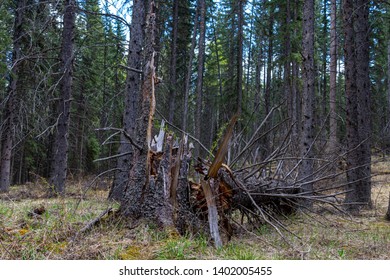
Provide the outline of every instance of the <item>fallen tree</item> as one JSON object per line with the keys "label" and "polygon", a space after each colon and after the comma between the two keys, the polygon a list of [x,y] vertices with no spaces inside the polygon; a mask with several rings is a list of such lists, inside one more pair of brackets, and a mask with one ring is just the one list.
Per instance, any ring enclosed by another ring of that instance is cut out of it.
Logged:
{"label": "fallen tree", "polygon": [[[325,201],[326,195],[318,196],[312,193],[308,194],[302,191],[302,185],[307,182],[288,181],[288,177],[278,178],[267,176],[256,166],[239,170],[232,170],[224,162],[238,117],[238,114],[232,118],[227,128],[218,150],[212,162],[202,159],[197,159],[197,163],[191,165],[192,157],[192,146],[185,131],[180,138],[171,133],[165,133],[165,123],[161,124],[159,136],[152,138],[155,109],[155,86],[159,80],[156,76],[154,64],[155,18],[153,1],[151,1],[146,21],[145,38],[143,80],[139,102],[140,108],[133,140],[129,134],[125,137],[134,148],[128,182],[121,192],[119,201],[121,204],[120,215],[134,221],[145,219],[162,227],[171,229],[181,234],[188,232],[207,231],[216,247],[222,246],[233,235],[233,213],[237,211],[241,213],[241,221],[245,218],[251,223],[268,223],[281,234],[281,229],[288,230],[279,220],[278,216],[292,213],[297,210],[303,200],[312,199]],[[256,134],[259,128],[239,155],[243,155],[254,145],[258,138]],[[275,155],[283,148],[276,149]],[[237,162],[239,157],[233,161]]]}

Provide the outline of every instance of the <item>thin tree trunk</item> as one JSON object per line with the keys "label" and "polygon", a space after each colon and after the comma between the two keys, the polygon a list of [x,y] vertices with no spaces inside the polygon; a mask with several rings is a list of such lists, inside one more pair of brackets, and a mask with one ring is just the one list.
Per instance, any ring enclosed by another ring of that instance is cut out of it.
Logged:
{"label": "thin tree trunk", "polygon": [[179,0],[174,0],[173,8],[172,31],[171,53],[170,66],[170,74],[169,97],[169,117],[168,119],[170,123],[173,123],[174,119],[175,105],[177,81],[177,50],[178,28],[178,16],[179,4]]}
{"label": "thin tree trunk", "polygon": [[[387,50],[387,60],[388,58],[387,65],[387,102],[387,120],[388,124],[386,125],[389,125],[390,121],[390,29],[388,37],[389,35]],[[390,129],[387,130],[390,132]]]}
{"label": "thin tree trunk", "polygon": [[64,24],[62,37],[61,58],[60,56],[62,68],[61,70],[62,76],[59,83],[60,91],[60,100],[57,105],[57,112],[58,116],[57,129],[54,140],[53,148],[51,169],[49,183],[54,187],[54,191],[59,194],[63,194],[65,190],[65,185],[68,163],[68,135],[72,92],[73,72],[73,65],[74,55],[73,51],[74,47],[74,41],[75,15],[76,5],[74,0],[66,0],[64,7]]}
{"label": "thin tree trunk", "polygon": [[[273,59],[272,60],[273,52],[273,43],[274,37],[273,39],[274,32],[273,34],[274,22],[274,9],[272,4],[270,10],[270,15],[268,25],[268,49],[267,53],[266,74],[266,82],[264,96],[264,117],[268,115],[270,111],[271,103],[271,95],[272,81]],[[270,150],[270,142],[269,135],[267,132],[262,139],[262,145],[261,158],[264,159],[269,155]],[[270,120],[267,120],[264,126],[264,131],[268,131],[270,127]]]}
{"label": "thin tree trunk", "polygon": [[290,119],[290,126],[294,124],[294,121],[292,117],[293,113],[293,98],[292,94],[291,75],[291,34],[290,30],[291,14],[290,0],[286,0],[286,16],[284,28],[285,28],[284,47],[284,60],[285,58],[284,67],[283,77],[284,81],[284,91],[288,101],[288,115]]}
{"label": "thin tree trunk", "polygon": [[[327,119],[327,98],[328,94],[327,89],[327,55],[328,51],[327,44],[328,39],[327,38],[328,23],[327,6],[327,1],[329,0],[324,0],[323,3],[323,30],[322,34],[323,38],[322,53],[322,57],[321,61],[322,65],[322,76],[321,85],[318,87],[321,89],[320,94],[322,94],[321,111],[321,121],[320,119],[318,123],[319,123],[321,127],[326,121]],[[327,137],[325,128],[321,132],[323,141],[325,141],[326,137]]]}
{"label": "thin tree trunk", "polygon": [[313,191],[313,187],[312,183],[306,183],[307,181],[311,181],[313,172],[313,160],[310,160],[313,156],[314,126],[314,106],[315,86],[314,51],[314,0],[305,0],[303,8],[303,88],[302,120],[301,128],[302,132],[301,139],[301,155],[302,161],[300,171],[300,178],[302,181],[302,191],[311,193]]}
{"label": "thin tree trunk", "polygon": [[[196,90],[196,100],[195,123],[195,137],[200,140],[201,132],[201,126],[202,102],[203,80],[204,61],[205,51],[205,22],[206,8],[206,4],[205,0],[200,0],[199,11],[200,11],[199,42],[198,66],[198,71]],[[197,143],[195,147],[195,153],[194,155],[196,159],[200,154],[200,149]]]}
{"label": "thin tree trunk", "polygon": [[196,11],[193,29],[192,36],[191,45],[187,67],[187,72],[185,81],[184,96],[184,106],[182,124],[182,130],[186,132],[187,131],[188,111],[189,101],[188,103],[189,95],[190,85],[192,70],[192,66],[196,44],[197,31],[198,25],[199,10],[197,9]]}
{"label": "thin tree trunk", "polygon": [[[142,69],[142,50],[144,39],[145,4],[145,1],[141,0],[134,0],[133,8],[132,21],[130,32],[130,39],[127,66],[134,69]],[[139,99],[141,88],[141,75],[133,71],[127,71],[126,86],[125,108],[123,118],[123,126],[124,130],[129,136],[134,137],[136,136],[135,131],[136,121],[139,115]],[[128,154],[119,158],[118,157],[117,166],[120,170],[116,173],[109,196],[112,199],[121,200],[127,183],[129,179],[129,171],[131,167],[131,163],[134,149],[125,136],[121,134],[121,143],[119,147],[118,154]]]}
{"label": "thin tree trunk", "polygon": [[237,111],[240,115],[242,111],[243,89],[243,36],[244,14],[244,5],[243,0],[239,0],[238,21],[238,45],[237,66]]}
{"label": "thin tree trunk", "polygon": [[337,102],[337,41],[337,32],[336,28],[337,10],[337,5],[336,0],[331,0],[331,16],[330,39],[330,91],[329,96],[330,102],[329,106],[330,110],[329,112],[330,116],[329,127],[329,151],[333,154],[337,154]]}

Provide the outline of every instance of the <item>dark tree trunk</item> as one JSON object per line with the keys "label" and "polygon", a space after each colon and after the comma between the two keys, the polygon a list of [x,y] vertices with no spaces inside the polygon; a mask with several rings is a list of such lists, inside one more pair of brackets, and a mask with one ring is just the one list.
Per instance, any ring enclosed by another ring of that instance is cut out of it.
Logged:
{"label": "dark tree trunk", "polygon": [[140,109],[135,129],[134,140],[139,148],[135,149],[133,157],[128,181],[121,200],[121,211],[123,215],[137,219],[143,217],[156,222],[164,226],[171,226],[173,223],[172,217],[168,214],[171,210],[167,205],[167,189],[164,183],[164,177],[158,176],[152,176],[153,167],[150,159],[154,156],[153,152],[150,148],[153,120],[155,109],[155,68],[154,64],[155,52],[154,48],[156,27],[155,24],[155,12],[154,1],[151,1],[146,20],[144,48],[145,60],[146,65],[143,68],[143,77],[141,93],[138,102]]}
{"label": "dark tree trunk", "polygon": [[370,130],[370,105],[368,67],[369,59],[368,24],[368,5],[367,1],[359,1],[345,0],[343,8],[344,16],[343,14],[345,41],[344,49],[345,55],[345,69],[346,103],[347,146],[348,150],[347,161],[347,176],[348,184],[345,199],[346,209],[352,212],[356,212],[363,206],[371,206],[371,173]]}
{"label": "dark tree trunk", "polygon": [[[132,22],[130,30],[130,36],[129,51],[127,65],[129,68],[142,70],[142,49],[144,41],[145,1],[135,0],[133,6]],[[136,121],[139,115],[139,99],[141,88],[141,75],[134,71],[127,71],[126,85],[125,108],[123,118],[123,129],[131,138],[136,136],[135,131]],[[109,198],[121,201],[123,194],[126,185],[129,179],[129,171],[131,167],[133,152],[133,147],[125,135],[121,134],[121,143],[117,154],[124,155],[118,158],[117,165],[118,171],[116,172]]]}
{"label": "dark tree trunk", "polygon": [[52,159],[49,183],[53,186],[56,193],[62,194],[65,190],[65,184],[67,172],[68,146],[68,134],[72,93],[73,69],[74,52],[73,54],[74,44],[75,15],[76,5],[74,0],[66,0],[64,7],[64,24],[62,36],[62,43],[60,59],[61,61],[61,77],[59,82],[60,94],[60,99],[57,105],[57,113],[58,117],[56,129],[57,129],[54,139],[52,154]]}
{"label": "dark tree trunk", "polygon": [[[387,43],[387,60],[388,58],[387,65],[387,122],[390,123],[390,29],[389,32],[389,37]],[[387,135],[389,138],[390,140],[390,135]],[[387,130],[390,132],[390,129]],[[390,12],[388,13],[389,15],[390,13]],[[390,11],[390,8],[389,9]]]}
{"label": "dark tree trunk", "polygon": [[336,0],[331,0],[331,16],[330,39],[330,85],[329,102],[330,100],[329,109],[329,119],[330,117],[329,126],[329,152],[337,154],[337,107],[336,99],[337,95],[337,32],[336,28],[337,10],[337,5]]}
{"label": "dark tree trunk", "polygon": [[302,106],[301,135],[301,155],[302,161],[300,169],[300,178],[302,185],[302,190],[309,193],[313,191],[313,187],[312,183],[306,183],[307,181],[311,182],[313,171],[313,160],[310,160],[313,156],[314,126],[314,111],[315,83],[314,60],[314,0],[305,0],[303,8],[303,74],[302,72],[303,80],[303,94],[302,98],[303,102]]}
{"label": "dark tree trunk", "polygon": [[238,114],[241,114],[242,110],[243,90],[243,39],[244,17],[244,0],[239,0],[238,21],[238,45],[237,66],[237,110]]}
{"label": "dark tree trunk", "polygon": [[196,11],[194,23],[192,36],[191,45],[187,67],[187,71],[185,80],[184,95],[184,100],[182,126],[182,130],[186,132],[187,130],[188,115],[189,97],[190,85],[192,70],[192,66],[196,44],[197,31],[198,25],[199,10],[197,9]]}
{"label": "dark tree trunk", "polygon": [[25,5],[25,1],[18,1],[18,4],[15,8],[15,15],[13,37],[13,45],[12,62],[13,66],[10,77],[10,82],[8,90],[8,98],[7,98],[3,114],[4,124],[2,124],[1,143],[0,174],[0,192],[5,192],[9,190],[11,179],[11,169],[12,149],[14,141],[14,136],[16,111],[19,107],[17,104],[18,100],[17,95],[17,89],[18,77],[21,55],[21,39],[23,35],[23,26],[22,28]]}
{"label": "dark tree trunk", "polygon": [[290,120],[290,126],[294,125],[294,121],[292,117],[293,115],[293,101],[291,81],[291,34],[290,30],[291,14],[290,0],[287,0],[285,4],[286,13],[286,17],[284,25],[285,31],[284,29],[285,34],[284,41],[284,78],[283,76],[284,82],[284,92],[286,97],[288,101],[288,116]]}
{"label": "dark tree trunk", "polygon": [[[268,24],[268,45],[267,58],[266,82],[264,94],[264,117],[268,115],[270,111],[271,103],[272,76],[273,64],[273,58],[272,60],[273,53],[273,49],[274,39],[273,35],[274,35],[273,31],[274,27],[274,9],[272,4],[269,11],[270,12],[270,16]],[[269,134],[267,133],[262,137],[261,158],[264,159],[269,155],[270,151],[270,143]],[[264,125],[264,131],[268,131],[270,127],[270,120],[268,119]]]}
{"label": "dark tree trunk", "polygon": [[172,38],[171,47],[170,70],[170,74],[169,97],[169,115],[168,120],[170,123],[174,123],[175,101],[176,97],[177,79],[177,51],[178,29],[178,16],[179,4],[179,0],[174,0],[173,7],[172,31],[171,38]]}
{"label": "dark tree trunk", "polygon": [[[202,122],[201,124],[202,104],[203,80],[204,59],[205,53],[205,27],[206,5],[206,0],[200,0],[199,6],[198,8],[200,12],[199,31],[199,44],[198,65],[196,91],[196,100],[195,123],[195,138],[200,139],[201,134],[201,130]],[[197,143],[195,146],[195,159],[200,155],[200,148]]]}

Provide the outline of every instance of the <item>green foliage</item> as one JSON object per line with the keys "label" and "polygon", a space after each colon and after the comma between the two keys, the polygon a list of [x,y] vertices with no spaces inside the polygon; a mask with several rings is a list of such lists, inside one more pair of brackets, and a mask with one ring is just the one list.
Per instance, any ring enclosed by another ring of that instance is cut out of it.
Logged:
{"label": "green foliage", "polygon": [[90,136],[87,143],[86,158],[86,171],[90,172],[94,171],[95,165],[94,160],[98,159],[99,156],[101,151],[100,151],[101,146],[98,140],[95,136]]}

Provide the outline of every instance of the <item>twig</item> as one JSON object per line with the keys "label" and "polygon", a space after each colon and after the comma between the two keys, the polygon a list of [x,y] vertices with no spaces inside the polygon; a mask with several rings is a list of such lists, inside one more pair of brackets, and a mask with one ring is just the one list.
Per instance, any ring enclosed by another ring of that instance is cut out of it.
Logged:
{"label": "twig", "polygon": [[143,74],[143,71],[138,69],[133,68],[120,64],[119,66],[129,71],[131,71],[141,74]]}
{"label": "twig", "polygon": [[8,249],[3,243],[0,237],[0,243],[3,248],[4,248],[5,252],[7,252],[10,256],[11,258],[15,260],[16,258]]}
{"label": "twig", "polygon": [[140,151],[142,152],[143,150],[143,148],[136,143],[134,141],[132,138],[124,129],[111,127],[107,127],[105,128],[99,128],[94,130],[98,131],[102,130],[104,131],[111,130],[115,130],[121,132],[130,143]]}
{"label": "twig", "polygon": [[118,154],[103,158],[100,158],[93,161],[94,162],[98,162],[112,159],[124,156],[131,154],[133,153],[131,152],[127,152],[119,154]]}
{"label": "twig", "polygon": [[109,207],[101,213],[98,217],[91,221],[87,224],[79,231],[76,234],[72,239],[72,241],[75,241],[78,237],[79,235],[84,233],[92,229],[92,227],[93,227],[98,224],[105,215],[111,213],[112,211],[112,207]]}

